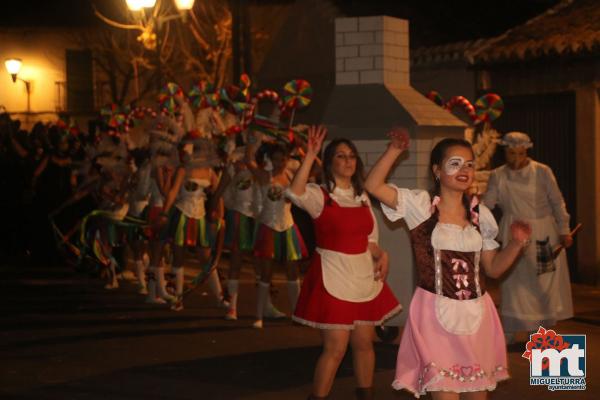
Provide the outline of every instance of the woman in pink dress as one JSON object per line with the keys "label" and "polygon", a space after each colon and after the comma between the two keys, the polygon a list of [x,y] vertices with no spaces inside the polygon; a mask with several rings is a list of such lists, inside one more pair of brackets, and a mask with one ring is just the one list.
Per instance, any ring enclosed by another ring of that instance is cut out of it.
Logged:
{"label": "woman in pink dress", "polygon": [[323,342],[323,351],[315,368],[313,392],[309,399],[324,399],[331,389],[337,370],[350,342],[353,350],[354,370],[358,386],[356,393],[358,399],[371,399],[375,357],[373,349],[374,328],[401,310],[400,305],[385,282],[388,265],[387,254],[377,244],[378,236],[376,223],[368,197],[362,186],[363,174],[362,164],[353,143],[345,139],[334,139],[324,151],[323,163],[324,185],[307,184],[311,168],[320,150],[326,131],[323,127],[310,127],[306,157],[285,194],[298,206],[306,210],[313,219],[317,246],[303,284],[293,318],[296,322],[320,329]]}
{"label": "woman in pink dress", "polygon": [[409,228],[417,270],[417,286],[411,302],[408,318],[402,337],[398,355],[394,388],[409,390],[416,398],[430,391],[434,399],[458,399],[462,396],[469,399],[485,399],[488,391],[494,390],[497,382],[508,378],[506,349],[502,327],[493,302],[486,290],[485,275],[497,278],[506,271],[529,242],[531,227],[517,220],[512,227],[512,241],[500,252],[494,239],[498,231],[495,221],[488,209],[466,194],[474,179],[474,155],[470,144],[463,139],[443,139],[432,149],[430,166],[435,182],[432,199],[427,191],[402,189],[390,184],[385,184],[385,179],[396,160],[408,147],[408,134],[403,129],[390,133],[391,143],[370,172],[365,184],[366,189],[381,201],[384,213],[392,221],[404,218]]}

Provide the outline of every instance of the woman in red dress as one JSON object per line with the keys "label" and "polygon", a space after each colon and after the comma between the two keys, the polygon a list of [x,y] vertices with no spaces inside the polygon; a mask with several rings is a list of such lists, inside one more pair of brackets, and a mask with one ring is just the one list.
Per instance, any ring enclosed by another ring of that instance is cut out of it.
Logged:
{"label": "woman in red dress", "polygon": [[306,156],[286,194],[295,204],[308,212],[314,220],[317,247],[305,278],[293,317],[296,322],[320,329],[323,342],[323,351],[316,365],[311,399],[326,398],[332,386],[336,372],[350,342],[353,350],[353,363],[358,386],[356,392],[358,399],[371,399],[375,358],[373,348],[374,328],[401,310],[401,306],[385,282],[388,268],[388,255],[377,244],[377,227],[368,196],[363,188],[363,166],[353,142],[345,139],[334,139],[324,151],[323,165],[324,185],[307,184],[311,166],[317,157],[326,134],[325,127],[310,127]]}

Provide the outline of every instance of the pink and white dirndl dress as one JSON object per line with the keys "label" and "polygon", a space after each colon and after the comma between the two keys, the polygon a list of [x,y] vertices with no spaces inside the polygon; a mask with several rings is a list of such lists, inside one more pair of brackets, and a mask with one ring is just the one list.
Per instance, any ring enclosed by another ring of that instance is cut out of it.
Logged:
{"label": "pink and white dirndl dress", "polygon": [[382,204],[384,214],[392,221],[404,218],[408,225],[415,257],[418,278],[417,287],[411,302],[408,319],[401,338],[393,387],[410,391],[417,398],[431,391],[468,392],[494,390],[498,382],[508,378],[506,347],[501,323],[492,299],[485,290],[485,276],[479,265],[481,251],[496,249],[499,245],[494,239],[499,231],[490,211],[481,204],[472,210],[478,214],[474,224],[463,227],[439,222],[437,209],[432,204],[429,194],[425,191],[400,189],[392,185],[397,191],[398,199],[395,210]]}

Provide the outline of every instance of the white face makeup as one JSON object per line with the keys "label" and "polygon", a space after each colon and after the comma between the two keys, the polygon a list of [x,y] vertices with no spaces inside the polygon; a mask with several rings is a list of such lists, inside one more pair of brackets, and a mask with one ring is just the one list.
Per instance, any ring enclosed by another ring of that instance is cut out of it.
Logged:
{"label": "white face makeup", "polygon": [[446,175],[452,176],[457,174],[461,169],[465,168],[474,169],[474,161],[472,160],[465,161],[464,157],[457,156],[453,156],[448,159],[444,165],[444,171]]}

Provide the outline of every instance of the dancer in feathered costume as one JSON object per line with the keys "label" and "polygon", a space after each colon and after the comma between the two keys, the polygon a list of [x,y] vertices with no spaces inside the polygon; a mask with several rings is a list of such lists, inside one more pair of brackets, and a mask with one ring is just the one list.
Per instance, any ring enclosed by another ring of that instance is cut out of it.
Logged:
{"label": "dancer in feathered costume", "polygon": [[[192,114],[187,104],[181,100],[180,104],[184,117],[184,126],[191,129],[184,137],[179,147],[180,153],[180,164],[173,177],[173,183],[166,197],[160,217],[161,225],[164,225],[163,236],[173,244],[173,266],[175,274],[175,281],[177,301],[172,308],[177,311],[183,309],[184,279],[184,251],[187,246],[196,250],[202,266],[206,264],[210,259],[211,244],[215,242],[218,224],[212,223],[218,220],[219,211],[212,209],[207,217],[206,205],[207,194],[216,191],[219,181],[217,175],[212,167],[220,163],[211,139],[195,128],[195,121],[189,118]],[[216,268],[209,272],[208,280],[211,290],[217,299],[218,304],[222,306],[226,305]]]}
{"label": "dancer in feathered costume", "polygon": [[[225,245],[230,251],[230,262],[227,288],[230,296],[230,305],[225,318],[231,320],[237,320],[237,303],[240,271],[242,262],[242,255],[253,251],[253,246],[255,223],[254,190],[256,190],[253,176],[242,160],[237,157],[232,162],[227,171],[224,171],[230,181],[224,195],[226,233],[225,240]],[[239,152],[233,153],[238,156]]]}
{"label": "dancer in feathered costume", "polygon": [[[149,149],[145,148],[137,148],[130,151],[134,169],[135,169],[132,181],[132,191],[129,197],[129,203],[128,216],[130,219],[145,220],[151,194],[152,176],[151,176],[153,167],[151,162]],[[146,270],[150,259],[145,254],[145,242],[146,238],[141,225],[134,225],[128,231],[128,243],[131,249],[135,265],[136,277],[138,281],[138,293],[146,295],[148,294],[146,279]]]}
{"label": "dancer in feathered costume", "polygon": [[282,263],[286,266],[288,296],[291,308],[295,308],[300,288],[298,277],[297,261],[307,256],[307,251],[301,235],[293,220],[291,213],[291,203],[282,195],[291,182],[291,174],[287,166],[289,158],[289,147],[281,143],[270,143],[265,154],[265,165],[261,167],[254,159],[256,145],[261,140],[262,134],[254,131],[251,137],[246,159],[248,167],[258,182],[262,208],[257,215],[258,228],[255,236],[254,255],[260,259],[260,272],[261,276],[258,289],[255,328],[263,328],[264,307],[268,297],[273,265],[274,260]]}
{"label": "dancer in feathered costume", "polygon": [[[122,246],[126,238],[126,225],[123,221],[129,211],[129,197],[131,190],[132,170],[128,160],[128,155],[125,143],[117,138],[104,136],[96,147],[94,151],[90,151],[93,162],[98,171],[98,177],[90,189],[95,191],[98,203],[99,209],[87,215],[82,222],[82,240],[89,252],[95,256],[98,262],[108,270],[108,282],[104,288],[108,289],[118,288],[117,271],[118,262],[113,255],[113,247]],[[93,171],[94,167],[88,170]]]}
{"label": "dancer in feathered costume", "polygon": [[150,258],[148,273],[148,293],[147,302],[152,303],[163,304],[167,301],[175,302],[175,298],[166,292],[165,271],[163,260],[164,250],[168,236],[161,233],[160,218],[165,202],[166,197],[171,189],[175,170],[179,164],[177,148],[179,142],[185,133],[184,129],[176,119],[167,115],[158,115],[154,125],[150,132],[150,148],[152,163],[149,204],[147,210],[147,218],[149,226],[145,233],[149,240]]}

